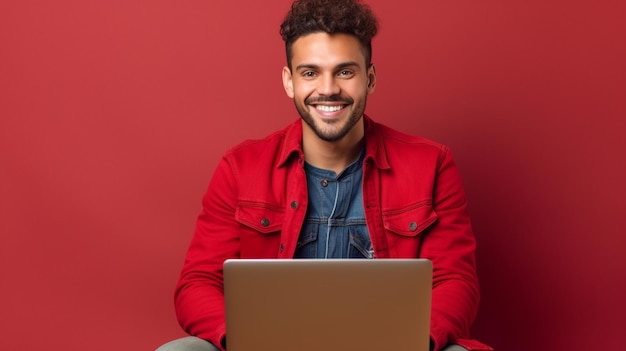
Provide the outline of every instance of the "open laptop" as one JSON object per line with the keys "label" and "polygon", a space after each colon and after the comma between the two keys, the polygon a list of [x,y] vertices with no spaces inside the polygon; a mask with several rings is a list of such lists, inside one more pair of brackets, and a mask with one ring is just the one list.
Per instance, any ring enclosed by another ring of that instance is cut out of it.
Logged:
{"label": "open laptop", "polygon": [[404,351],[428,351],[432,284],[432,262],[424,259],[300,259],[296,260],[274,259],[234,259],[224,262],[224,286],[228,351],[379,351],[383,350]]}

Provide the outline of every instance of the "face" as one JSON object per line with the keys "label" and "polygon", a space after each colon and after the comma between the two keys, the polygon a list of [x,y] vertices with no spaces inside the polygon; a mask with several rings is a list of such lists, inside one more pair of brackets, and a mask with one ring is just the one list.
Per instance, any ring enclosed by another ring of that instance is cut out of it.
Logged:
{"label": "face", "polygon": [[364,49],[354,36],[343,34],[312,33],[297,39],[292,46],[291,70],[287,67],[283,68],[283,83],[287,95],[292,98],[298,111],[305,123],[305,127],[313,131],[316,136],[325,141],[332,142],[340,140],[350,133],[361,119],[366,105],[367,95],[374,91],[376,79],[374,65],[368,66],[365,61]]}

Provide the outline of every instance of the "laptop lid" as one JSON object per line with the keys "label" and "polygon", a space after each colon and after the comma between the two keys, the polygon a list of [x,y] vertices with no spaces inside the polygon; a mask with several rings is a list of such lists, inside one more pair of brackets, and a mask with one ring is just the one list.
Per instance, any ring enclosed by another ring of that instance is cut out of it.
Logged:
{"label": "laptop lid", "polygon": [[428,351],[432,284],[432,262],[424,259],[383,259],[375,260],[353,259],[234,259],[224,262],[224,284],[228,351],[378,351],[382,350],[405,351]]}

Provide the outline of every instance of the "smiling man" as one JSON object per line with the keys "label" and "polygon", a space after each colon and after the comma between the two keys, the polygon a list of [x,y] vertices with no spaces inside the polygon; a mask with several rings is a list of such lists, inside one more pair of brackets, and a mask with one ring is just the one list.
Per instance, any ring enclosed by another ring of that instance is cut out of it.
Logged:
{"label": "smiling man", "polygon": [[176,291],[176,311],[180,324],[191,336],[165,344],[160,350],[226,350],[226,338],[223,287],[223,262],[229,258],[425,258],[433,261],[433,279],[431,325],[431,350],[490,350],[486,346],[469,339],[469,329],[478,308],[479,290],[475,269],[475,243],[459,173],[447,147],[421,137],[407,135],[378,123],[364,113],[369,94],[373,93],[377,82],[371,43],[377,31],[377,22],[369,7],[354,0],[301,0],[294,2],[281,26],[281,34],[285,43],[287,64],[281,72],[285,93],[292,99],[301,118],[285,128],[260,140],[244,142],[227,151],[218,165],[203,200],[203,205]]}
{"label": "smiling man", "polygon": [[367,95],[373,92],[376,79],[375,68],[368,60],[358,39],[352,35],[337,33],[330,34],[322,32],[306,34],[300,37],[291,45],[289,67],[283,68],[283,82],[287,95],[292,98],[303,121],[303,149],[306,162],[320,168],[332,170],[339,173],[361,153],[364,131],[363,113],[366,105]]}

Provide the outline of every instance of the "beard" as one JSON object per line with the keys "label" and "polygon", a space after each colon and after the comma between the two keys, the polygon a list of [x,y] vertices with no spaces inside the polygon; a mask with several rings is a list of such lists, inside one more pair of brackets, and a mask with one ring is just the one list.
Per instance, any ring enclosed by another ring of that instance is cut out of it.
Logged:
{"label": "beard", "polygon": [[[365,108],[367,98],[365,94],[355,105],[353,99],[347,97],[335,96],[328,97],[308,98],[304,101],[304,104],[299,103],[295,98],[294,102],[297,110],[304,122],[309,125],[316,135],[321,139],[328,142],[334,142],[340,140],[349,133],[352,128],[362,118]],[[341,102],[347,105],[344,109],[352,107],[352,110],[347,120],[332,120],[327,122],[315,119],[309,111],[313,102]]]}

